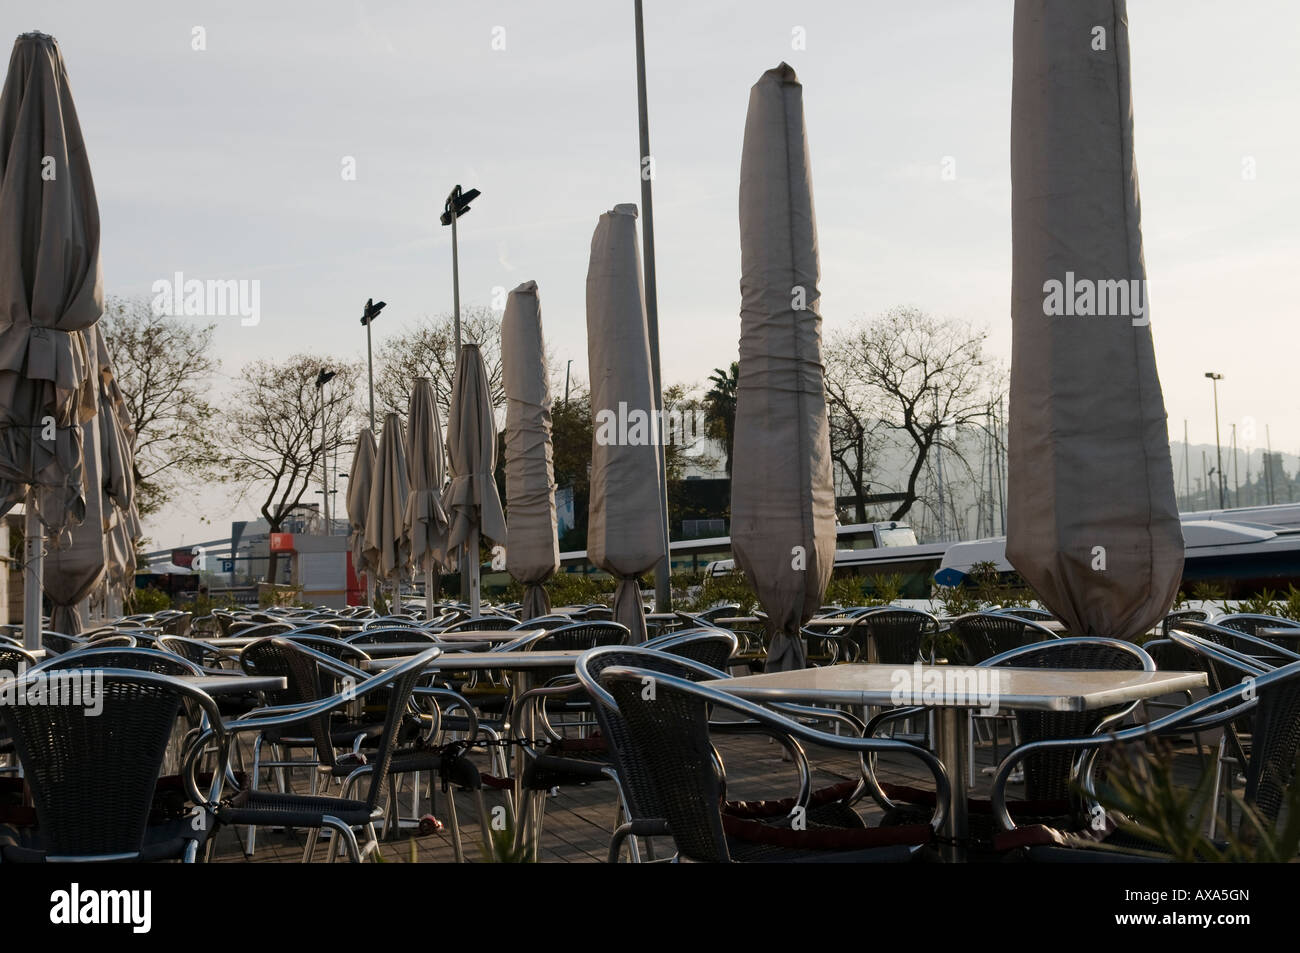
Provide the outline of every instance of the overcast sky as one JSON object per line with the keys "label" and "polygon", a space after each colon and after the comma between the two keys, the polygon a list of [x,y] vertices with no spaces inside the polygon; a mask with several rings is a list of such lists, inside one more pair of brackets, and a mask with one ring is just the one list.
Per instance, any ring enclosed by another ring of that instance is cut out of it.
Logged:
{"label": "overcast sky", "polygon": [[[531,2],[118,2],[7,0],[0,18],[10,35],[36,28],[57,36],[67,62],[101,205],[103,266],[109,294],[147,295],[154,281],[180,271],[187,277],[261,280],[261,323],[252,328],[221,318],[216,347],[228,375],[249,359],[301,350],[364,359],[360,306],[370,295],[390,303],[374,330],[379,341],[418,316],[451,311],[450,234],[436,223],[443,199],[456,182],[484,192],[461,228],[462,303],[491,305],[493,290],[537,279],[550,349],[586,378],[585,277],[592,231],[602,210],[639,199],[632,3],[608,0]],[[804,84],[821,252],[823,311],[828,332],[901,303],[989,327],[992,352],[1009,362],[1011,1],[1005,0],[798,2],[767,0],[645,0],[662,354],[666,382],[695,382],[736,357],[739,324],[737,182],[748,89],[765,69],[787,60]],[[1300,261],[1300,102],[1300,7],[1293,1],[1129,0],[1133,93],[1153,331],[1172,433],[1180,440],[1185,417],[1194,443],[1214,441],[1208,369],[1219,371],[1222,427],[1254,421],[1257,448],[1269,423],[1274,449],[1300,450],[1294,276]],[[220,494],[204,493],[145,529],[165,544],[226,535],[232,514]],[[944,156],[955,161],[955,181],[939,176]],[[202,27],[207,49],[194,50],[194,27]],[[355,158],[356,180],[341,175],[348,156]]]}

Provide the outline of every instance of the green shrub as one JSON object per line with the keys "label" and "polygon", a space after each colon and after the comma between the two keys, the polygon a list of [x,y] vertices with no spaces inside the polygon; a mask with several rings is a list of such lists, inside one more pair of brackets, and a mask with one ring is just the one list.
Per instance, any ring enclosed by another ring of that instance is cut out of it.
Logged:
{"label": "green shrub", "polygon": [[752,614],[759,606],[757,596],[742,571],[718,576],[712,576],[705,579],[696,598],[690,606],[691,611],[702,611],[720,603],[734,603],[740,605],[739,614],[744,615]]}
{"label": "green shrub", "polygon": [[158,612],[172,608],[171,597],[153,586],[140,589],[136,589],[128,601],[129,602],[127,614],[144,614]]}

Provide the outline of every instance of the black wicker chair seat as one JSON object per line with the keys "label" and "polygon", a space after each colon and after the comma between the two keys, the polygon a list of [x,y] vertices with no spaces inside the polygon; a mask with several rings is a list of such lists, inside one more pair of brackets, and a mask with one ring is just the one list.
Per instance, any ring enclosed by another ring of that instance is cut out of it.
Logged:
{"label": "black wicker chair seat", "polygon": [[266,826],[317,828],[322,824],[322,815],[333,816],[349,826],[364,826],[382,813],[371,809],[365,801],[309,795],[284,794],[260,790],[242,790],[217,809],[217,819],[222,824],[256,824]]}
{"label": "black wicker chair seat", "polygon": [[[205,825],[196,831],[191,817],[186,816],[155,823],[149,823],[136,862],[154,862],[172,860],[185,854],[192,844],[201,849],[205,845],[210,833]],[[43,863],[51,853],[57,855],[57,851],[51,849],[39,828],[31,826],[0,825],[0,863]]]}

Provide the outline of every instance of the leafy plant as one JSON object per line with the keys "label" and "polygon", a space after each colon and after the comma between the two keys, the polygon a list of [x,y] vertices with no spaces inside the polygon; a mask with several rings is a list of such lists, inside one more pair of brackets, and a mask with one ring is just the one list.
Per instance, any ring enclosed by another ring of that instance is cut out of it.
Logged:
{"label": "leafy plant", "polygon": [[1226,600],[1226,591],[1221,587],[1207,582],[1198,582],[1193,587],[1192,596],[1193,600],[1214,603],[1218,603],[1224,611],[1231,611]]}
{"label": "leafy plant", "polygon": [[1241,613],[1272,615],[1276,613],[1278,596],[1275,592],[1266,588],[1249,599],[1237,603],[1234,611]]}
{"label": "leafy plant", "polygon": [[524,843],[516,846],[513,822],[507,821],[503,829],[499,830],[493,829],[490,833],[490,841],[481,845],[480,852],[484,863],[533,863],[531,845]]}
{"label": "leafy plant", "polygon": [[1293,860],[1300,849],[1300,783],[1290,783],[1283,812],[1286,821],[1279,826],[1269,823],[1235,791],[1228,795],[1242,818],[1235,832],[1221,817],[1219,827],[1225,832],[1223,842],[1212,841],[1205,832],[1211,812],[1217,808],[1212,799],[1214,773],[1218,766],[1212,757],[1203,760],[1201,776],[1195,787],[1188,787],[1174,779],[1172,750],[1167,742],[1157,741],[1148,748],[1126,750],[1108,766],[1107,779],[1097,788],[1097,799],[1119,831],[1153,844],[1152,853],[1167,855],[1176,862],[1253,862],[1284,863]]}
{"label": "leafy plant", "polygon": [[171,596],[154,587],[148,587],[141,589],[137,589],[127,598],[129,614],[142,614],[158,612],[171,608],[172,604]]}
{"label": "leafy plant", "polygon": [[705,579],[695,600],[691,607],[693,611],[702,611],[720,603],[735,603],[740,606],[739,613],[743,615],[751,614],[759,605],[757,596],[743,573],[737,572],[719,576],[709,577]]}

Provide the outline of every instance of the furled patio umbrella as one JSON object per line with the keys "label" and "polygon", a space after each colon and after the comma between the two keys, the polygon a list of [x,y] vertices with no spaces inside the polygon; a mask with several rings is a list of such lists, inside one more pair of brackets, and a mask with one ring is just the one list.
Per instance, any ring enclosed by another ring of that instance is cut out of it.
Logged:
{"label": "furled patio umbrella", "polygon": [[92,360],[80,331],[93,325],[102,314],[102,284],[99,256],[99,216],[91,173],[61,53],[53,37],[31,32],[16,39],[0,102],[0,511],[26,498],[28,550],[24,629],[28,647],[39,645],[42,526],[55,536],[84,518],[86,507],[83,486],[82,425],[97,412]]}
{"label": "furled patio umbrella", "polygon": [[435,580],[446,562],[448,518],[441,499],[445,473],[442,430],[431,382],[426,378],[416,378],[409,401],[407,432],[410,493],[407,500],[406,523],[411,542],[411,555],[416,568],[424,573],[426,618],[433,619],[436,590]]}
{"label": "furled patio umbrella", "polygon": [[742,261],[740,354],[732,472],[731,533],[734,554],[767,613],[770,636],[767,670],[803,669],[807,659],[799,627],[817,610],[832,572],[835,546],[834,493],[823,379],[818,249],[801,86],[792,68],[785,64],[766,72],[751,90],[741,159],[740,220]]}
{"label": "furled patio umbrella", "polygon": [[405,518],[409,486],[406,441],[400,416],[391,411],[386,415],[375,461],[365,527],[365,559],[374,569],[377,579],[388,582],[393,586],[392,611],[400,610],[400,584],[411,566],[410,541]]}
{"label": "furled patio umbrella", "polygon": [[[114,493],[126,493],[121,473],[116,471],[121,462],[112,458],[119,448],[105,449],[102,414],[83,424],[84,471],[86,484],[84,520],[66,530],[46,554],[42,586],[52,606],[50,621],[52,630],[67,634],[78,634],[83,628],[79,605],[103,579],[108,568],[110,553],[107,534],[114,518],[112,501],[104,484],[107,477]],[[92,328],[82,334],[91,337],[97,332]],[[104,409],[111,418],[112,410],[105,405]],[[92,343],[89,353],[96,353]]]}
{"label": "furled patio umbrella", "polygon": [[373,432],[368,428],[363,428],[359,435],[350,470],[346,500],[350,531],[349,543],[352,551],[354,569],[358,574],[365,573],[367,581],[367,602],[373,602],[374,568],[368,560],[365,544],[365,528],[368,515],[377,448]]}
{"label": "furled patio umbrella", "polygon": [[508,547],[505,567],[513,578],[526,586],[521,614],[525,620],[550,613],[550,599],[542,583],[560,567],[555,501],[550,386],[536,281],[527,281],[510,292],[502,323],[502,358],[507,406],[505,440]]}
{"label": "furled patio umbrella", "polygon": [[594,423],[588,521],[588,556],[593,564],[617,577],[613,618],[630,629],[634,644],[646,640],[646,629],[639,577],[663,559],[663,502],[658,483],[661,426],[656,418],[641,263],[636,232],[637,207],[624,203],[601,216],[592,238],[586,296],[591,405]]}
{"label": "furled patio umbrella", "polygon": [[1144,632],[1170,609],[1181,578],[1184,549],[1175,497],[1166,418],[1149,323],[1133,135],[1127,18],[1124,0],[1080,0],[1070,3],[1018,0],[1015,7],[1011,147],[1013,248],[1012,305],[1013,351],[1009,412],[1008,560],[1073,634],[1132,638]]}
{"label": "furled patio umbrella", "polygon": [[447,457],[450,479],[442,498],[449,520],[447,551],[449,555],[464,546],[469,577],[471,616],[478,617],[480,603],[479,539],[481,534],[503,545],[507,543],[507,529],[494,477],[497,439],[488,375],[478,346],[469,342],[461,347],[451,399],[447,438]]}

